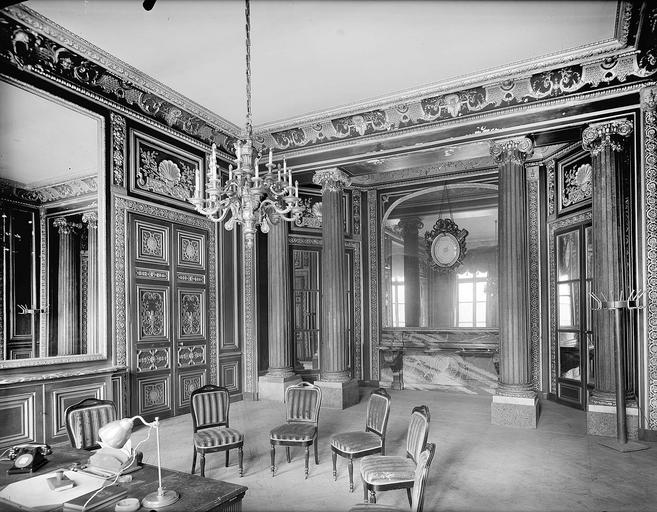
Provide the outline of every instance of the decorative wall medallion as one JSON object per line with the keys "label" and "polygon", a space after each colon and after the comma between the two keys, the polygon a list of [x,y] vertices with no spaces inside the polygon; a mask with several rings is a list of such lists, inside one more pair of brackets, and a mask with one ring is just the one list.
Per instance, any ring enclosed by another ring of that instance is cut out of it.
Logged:
{"label": "decorative wall medallion", "polygon": [[573,165],[560,167],[559,181],[560,189],[560,202],[561,210],[568,207],[577,206],[590,201],[592,197],[593,181],[592,177],[593,173],[593,169],[591,163],[579,163]]}
{"label": "decorative wall medallion", "polygon": [[178,281],[181,281],[196,284],[205,284],[206,278],[204,274],[198,274],[183,272],[177,272],[176,276]]}
{"label": "decorative wall medallion", "polygon": [[178,249],[177,266],[193,267],[201,269],[205,269],[205,237],[200,234],[179,231],[177,237],[177,245]]}
{"label": "decorative wall medallion", "polygon": [[151,197],[166,201],[185,208],[193,207],[187,200],[194,194],[196,172],[203,169],[203,159],[195,155],[131,129],[131,151],[132,157],[130,190]]}
{"label": "decorative wall medallion", "polygon": [[202,365],[206,364],[206,345],[186,345],[178,347],[178,359],[177,363],[178,367],[184,367]]}
{"label": "decorative wall medallion", "polygon": [[136,259],[139,261],[168,265],[169,261],[169,227],[148,223],[139,220],[135,222],[135,227],[137,247]]}
{"label": "decorative wall medallion", "polygon": [[145,287],[141,285],[137,285],[138,309],[138,341],[151,341],[167,339],[168,335],[168,311],[169,307],[168,300],[168,290],[164,288]]}
{"label": "decorative wall medallion", "polygon": [[468,234],[467,229],[461,229],[450,218],[442,218],[437,220],[431,231],[425,232],[425,239],[427,250],[431,259],[430,263],[433,269],[439,271],[451,271],[460,266],[467,252],[465,240]]}
{"label": "decorative wall medallion", "polygon": [[168,270],[158,270],[142,268],[137,267],[135,270],[135,275],[137,278],[167,281],[170,279]]}
{"label": "decorative wall medallion", "polygon": [[155,381],[141,383],[141,412],[147,412],[154,409],[169,409],[169,393],[168,378]]}
{"label": "decorative wall medallion", "polygon": [[193,337],[195,338],[204,336],[205,312],[205,291],[196,291],[184,290],[178,289],[178,303],[179,315],[178,319],[179,325],[179,335],[180,339]]}
{"label": "decorative wall medallion", "polygon": [[137,372],[144,372],[168,369],[170,368],[170,353],[168,348],[164,347],[158,347],[144,350],[138,349],[136,354],[137,364]]}
{"label": "decorative wall medallion", "polygon": [[310,198],[300,200],[300,205],[303,209],[303,210],[300,216],[296,218],[294,222],[297,227],[306,227],[310,228],[321,229],[322,223],[322,213],[321,208],[322,204],[321,200],[314,200]]}

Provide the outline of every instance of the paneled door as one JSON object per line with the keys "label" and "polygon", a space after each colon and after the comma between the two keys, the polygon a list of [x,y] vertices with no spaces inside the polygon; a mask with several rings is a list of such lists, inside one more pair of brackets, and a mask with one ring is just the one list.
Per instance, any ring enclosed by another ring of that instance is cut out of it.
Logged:
{"label": "paneled door", "polygon": [[555,283],[557,303],[556,320],[557,364],[557,400],[578,408],[586,408],[587,387],[592,386],[594,371],[593,363],[594,355],[590,297],[592,274],[592,229],[590,223],[570,227],[555,234],[556,268]]}
{"label": "paneled door", "polygon": [[189,412],[189,397],[192,391],[206,383],[208,375],[208,296],[207,231],[138,215],[129,214],[130,242],[129,246],[130,298],[129,310],[131,345],[130,369],[131,373],[131,411],[150,420],[156,416],[162,418]]}

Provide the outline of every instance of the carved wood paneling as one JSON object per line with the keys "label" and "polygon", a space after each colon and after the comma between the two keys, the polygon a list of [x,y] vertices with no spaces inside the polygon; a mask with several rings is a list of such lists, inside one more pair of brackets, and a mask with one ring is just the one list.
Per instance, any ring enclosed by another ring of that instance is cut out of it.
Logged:
{"label": "carved wood paneling", "polygon": [[170,229],[162,226],[141,221],[135,221],[135,241],[137,249],[136,261],[141,262],[169,265]]}
{"label": "carved wood paneling", "polygon": [[177,407],[179,412],[189,407],[190,396],[193,391],[205,385],[206,381],[206,370],[187,370],[178,374],[177,397]]}
{"label": "carved wood paneling", "polygon": [[206,295],[205,290],[181,288],[178,287],[176,305],[177,310],[178,340],[194,340],[206,337],[207,310],[206,305]]}
{"label": "carved wood paneling", "polygon": [[0,390],[0,447],[4,447],[27,442],[36,441],[38,432],[37,417],[40,411],[37,405],[39,398],[35,389],[26,390],[25,388],[19,388],[17,389],[8,389]]}
{"label": "carved wood paneling", "polygon": [[220,380],[219,378],[220,385],[225,387],[232,393],[236,393],[240,392],[240,384],[242,380],[241,371],[242,369],[241,358],[238,357],[233,359],[225,358],[221,360],[219,364],[220,372]]}
{"label": "carved wood paneling", "polygon": [[59,383],[50,385],[46,385],[46,410],[47,416],[50,420],[47,426],[49,437],[55,438],[67,436],[66,428],[65,411],[69,406],[77,403],[86,398],[91,398],[104,399],[106,395],[107,382],[103,379],[102,381],[78,383],[80,381],[66,381]]}
{"label": "carved wood paneling", "polygon": [[195,268],[201,270],[205,270],[205,256],[206,252],[204,236],[188,232],[178,231],[177,250],[177,265],[184,267]]}
{"label": "carved wood paneling", "polygon": [[137,377],[135,389],[138,395],[138,410],[135,414],[146,415],[154,415],[158,413],[162,413],[167,416],[171,415],[172,408],[171,399],[171,378],[170,374],[166,374],[148,377]]}
{"label": "carved wood paneling", "polygon": [[154,286],[136,285],[136,309],[135,313],[137,325],[137,342],[144,342],[169,341],[170,318],[169,315],[170,306],[169,302],[170,292],[168,286]]}

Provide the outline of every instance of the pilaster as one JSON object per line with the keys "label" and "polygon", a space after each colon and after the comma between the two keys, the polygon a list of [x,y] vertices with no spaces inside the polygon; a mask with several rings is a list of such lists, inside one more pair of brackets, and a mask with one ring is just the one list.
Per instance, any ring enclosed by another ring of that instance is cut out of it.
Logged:
{"label": "pilaster", "polygon": [[524,162],[533,152],[533,141],[526,137],[491,142],[490,152],[499,167],[498,231],[499,291],[499,311],[500,361],[499,384],[491,405],[491,420],[493,424],[516,427],[535,428],[538,420],[538,399],[533,388],[531,369],[531,345],[529,325],[527,221],[526,202],[526,180]]}
{"label": "pilaster", "polygon": [[419,247],[418,234],[423,225],[419,217],[415,216],[409,216],[401,219],[398,224],[401,230],[404,242],[404,275],[405,327],[419,327],[421,306],[420,301],[420,275],[418,251]]}
{"label": "pilaster", "polygon": [[82,216],[82,222],[87,225],[88,232],[87,267],[87,321],[86,325],[87,329],[87,353],[94,354],[100,352],[98,326],[98,237],[98,229],[97,228],[98,216],[96,211],[85,212]]}
{"label": "pilaster", "polygon": [[79,325],[78,276],[75,251],[74,234],[77,224],[71,222],[64,217],[60,217],[53,220],[53,226],[58,229],[59,240],[57,285],[58,289],[57,318],[57,356],[79,354]]}

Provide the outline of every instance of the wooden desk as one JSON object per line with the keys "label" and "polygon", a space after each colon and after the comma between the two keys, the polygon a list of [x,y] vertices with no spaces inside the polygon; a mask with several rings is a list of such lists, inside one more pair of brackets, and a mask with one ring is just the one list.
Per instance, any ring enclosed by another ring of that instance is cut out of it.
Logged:
{"label": "wooden desk", "polygon": [[[206,478],[177,471],[162,468],[162,484],[164,488],[177,491],[180,495],[180,499],[174,504],[157,510],[164,512],[240,512],[242,500],[247,490],[246,486]],[[49,462],[34,473],[8,475],[7,470],[12,466],[10,462],[0,462],[0,489],[11,483],[37,475],[51,472],[59,468],[69,469],[74,462],[85,462],[89,459],[90,453],[83,450],[77,450],[64,446],[60,447],[54,446],[52,455],[48,455]],[[132,481],[119,484],[127,490],[127,494],[124,498],[131,497],[141,499],[158,488],[158,476],[157,467],[145,464],[141,470],[131,473]],[[106,512],[114,512],[115,501],[105,507],[96,510]],[[147,512],[151,509],[142,507],[138,512]]]}

